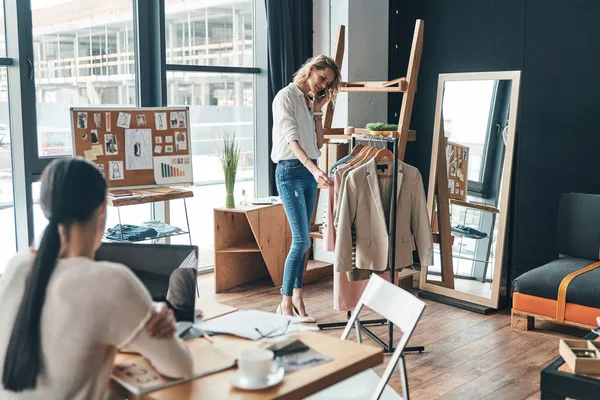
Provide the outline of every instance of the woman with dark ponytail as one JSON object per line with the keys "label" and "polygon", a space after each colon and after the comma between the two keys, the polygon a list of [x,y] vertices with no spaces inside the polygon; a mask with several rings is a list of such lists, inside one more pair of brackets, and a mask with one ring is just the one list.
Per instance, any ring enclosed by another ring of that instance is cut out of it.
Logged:
{"label": "woman with dark ponytail", "polygon": [[42,209],[49,221],[37,251],[29,250],[21,252],[11,259],[0,281],[0,373],[2,380],[0,399],[100,399],[104,397],[117,348],[127,345],[147,357],[162,374],[173,377],[189,376],[192,371],[192,362],[186,347],[174,334],[175,330],[173,314],[164,304],[153,304],[149,294],[143,285],[127,267],[115,263],[94,261],[94,254],[100,245],[106,218],[106,182],[94,165],[82,159],[73,158],[53,161],[43,173],[40,200]]}

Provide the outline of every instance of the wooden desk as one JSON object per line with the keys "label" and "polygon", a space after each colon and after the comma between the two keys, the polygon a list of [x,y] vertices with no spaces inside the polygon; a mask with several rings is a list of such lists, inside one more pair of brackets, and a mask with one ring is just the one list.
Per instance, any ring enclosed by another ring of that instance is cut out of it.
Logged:
{"label": "wooden desk", "polygon": [[[128,191],[137,194],[134,196],[129,196],[117,197],[107,196],[107,205],[110,206],[117,207],[129,205],[136,205],[157,202],[188,198],[193,197],[194,195],[193,191],[189,190],[164,187],[158,187],[154,188],[129,190]],[[122,189],[114,189],[118,191]]]}
{"label": "wooden desk", "polygon": [[[119,224],[121,225],[120,207],[124,206],[146,204],[160,202],[164,202],[164,222],[170,225],[170,200],[183,199],[184,209],[187,226],[187,231],[185,230],[157,238],[147,239],[141,241],[151,240],[154,241],[164,239],[166,244],[170,244],[171,237],[186,234],[188,235],[190,246],[192,243],[187,208],[185,199],[193,197],[194,193],[192,190],[180,189],[161,186],[162,187],[156,187],[144,189],[134,189],[126,191],[136,194],[132,196],[114,197],[110,195],[110,189],[107,198],[107,205],[117,209]],[[123,239],[119,240],[109,239],[105,240],[120,242],[131,242]],[[123,189],[112,189],[121,191]]]}
{"label": "wooden desk", "polygon": [[[287,374],[279,385],[269,389],[258,391],[243,391],[235,388],[228,382],[236,370],[232,369],[147,394],[141,399],[150,400],[187,400],[200,399],[204,400],[241,399],[300,399],[332,385],[360,372],[384,362],[382,348],[359,344],[353,341],[345,341],[317,332],[312,331],[298,333],[297,337],[310,347],[331,357],[332,361]],[[244,350],[259,346],[262,342],[248,340],[228,335],[217,335],[212,338],[215,346],[236,357]],[[211,300],[197,300],[196,306],[203,310],[206,315],[214,315],[222,312],[236,310]],[[110,389],[113,393],[132,399],[136,398],[111,380]],[[134,356],[119,352],[114,363],[122,362]],[[200,338],[191,340],[206,340]]]}
{"label": "wooden desk", "polygon": [[[248,400],[301,399],[367,369],[383,363],[383,354],[381,348],[357,343],[353,341],[345,341],[313,331],[297,333],[297,336],[310,347],[333,358],[330,362],[303,369],[286,375],[281,383],[273,388],[257,391],[245,391],[234,388],[229,382],[236,370],[232,369],[147,394],[141,399],[152,400],[170,400],[174,399],[185,400],[201,400],[243,399]],[[246,349],[259,346],[260,342],[243,339],[227,335],[213,336],[214,345],[234,356]],[[119,354],[116,359],[117,363],[126,360],[131,355]],[[114,392],[136,398],[115,388]],[[193,340],[206,340],[201,338]]]}

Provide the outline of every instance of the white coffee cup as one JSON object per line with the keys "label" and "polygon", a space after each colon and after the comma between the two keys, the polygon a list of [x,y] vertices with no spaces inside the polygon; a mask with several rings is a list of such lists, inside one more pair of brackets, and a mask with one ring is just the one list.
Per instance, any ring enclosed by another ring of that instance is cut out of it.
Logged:
{"label": "white coffee cup", "polygon": [[242,352],[237,358],[239,373],[246,379],[253,382],[261,382],[266,380],[271,370],[274,359],[274,355],[273,351],[265,349],[250,349]]}

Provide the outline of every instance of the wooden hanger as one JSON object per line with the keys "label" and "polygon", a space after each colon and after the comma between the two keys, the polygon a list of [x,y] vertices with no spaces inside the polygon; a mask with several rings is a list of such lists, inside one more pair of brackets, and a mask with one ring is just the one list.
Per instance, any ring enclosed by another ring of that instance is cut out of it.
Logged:
{"label": "wooden hanger", "polygon": [[[381,149],[379,150],[378,150],[374,157],[376,163],[380,162],[386,159],[389,161],[387,162],[393,162],[393,158],[394,156],[392,152],[388,149]],[[378,175],[378,178],[382,179],[386,179],[393,178],[393,175],[389,174],[391,175]],[[390,168],[390,164],[385,164],[388,165],[388,169]]]}
{"label": "wooden hanger", "polygon": [[379,149],[375,155],[375,161],[378,162],[386,158],[387,158],[392,161],[393,161],[393,153],[388,149]]}
{"label": "wooden hanger", "polygon": [[368,161],[373,158],[373,156],[377,153],[378,149],[377,148],[368,146],[367,150],[362,158],[357,161],[354,165],[356,167],[360,166],[364,164]]}
{"label": "wooden hanger", "polygon": [[361,144],[356,144],[358,145],[355,145],[350,154],[351,155],[356,156],[365,146]]}
{"label": "wooden hanger", "polygon": [[357,156],[348,163],[348,165],[352,166],[356,166],[360,165],[363,159],[368,156],[368,155],[371,151],[372,147],[366,146],[364,146],[360,151]]}

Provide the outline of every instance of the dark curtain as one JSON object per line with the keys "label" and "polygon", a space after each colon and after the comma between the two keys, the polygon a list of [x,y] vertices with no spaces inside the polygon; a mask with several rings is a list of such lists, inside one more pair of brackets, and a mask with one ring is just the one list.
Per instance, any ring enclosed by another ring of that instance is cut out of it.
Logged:
{"label": "dark curtain", "polygon": [[[266,8],[268,31],[269,94],[268,98],[269,116],[269,155],[272,147],[272,138],[271,134],[273,122],[272,109],[271,105],[276,93],[292,81],[294,72],[309,58],[313,56],[313,5],[312,0],[265,0]],[[275,180],[275,164],[269,162],[269,186],[271,195],[277,195]]]}

